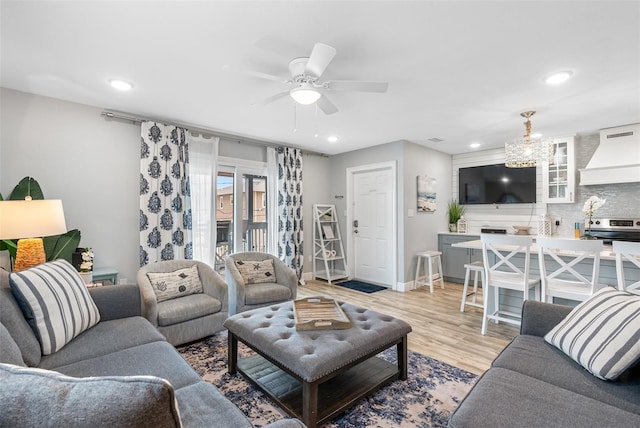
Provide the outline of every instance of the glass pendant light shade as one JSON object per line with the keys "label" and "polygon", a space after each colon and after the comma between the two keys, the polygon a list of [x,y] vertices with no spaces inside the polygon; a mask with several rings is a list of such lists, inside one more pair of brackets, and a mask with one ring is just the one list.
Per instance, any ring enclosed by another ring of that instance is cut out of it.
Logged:
{"label": "glass pendant light shade", "polygon": [[517,168],[534,167],[542,162],[549,161],[552,156],[552,148],[548,141],[542,140],[537,142],[521,138],[510,142],[505,143],[505,165],[509,168]]}
{"label": "glass pendant light shade", "polygon": [[531,124],[530,117],[536,112],[531,111],[520,114],[528,120],[525,122],[526,134],[522,137],[505,143],[505,166],[509,168],[515,168],[536,167],[539,163],[551,161],[552,153],[552,146],[549,141],[542,140],[538,141],[531,140]]}

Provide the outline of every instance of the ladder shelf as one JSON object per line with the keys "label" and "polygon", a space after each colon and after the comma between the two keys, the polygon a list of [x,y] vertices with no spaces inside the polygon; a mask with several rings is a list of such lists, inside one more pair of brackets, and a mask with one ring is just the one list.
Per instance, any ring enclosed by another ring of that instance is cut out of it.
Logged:
{"label": "ladder shelf", "polygon": [[329,283],[336,280],[348,278],[349,274],[348,267],[346,261],[337,214],[334,205],[326,204],[314,204],[313,209],[313,215],[314,219],[313,228],[314,245],[313,252],[313,271],[314,279],[319,278],[326,280]]}

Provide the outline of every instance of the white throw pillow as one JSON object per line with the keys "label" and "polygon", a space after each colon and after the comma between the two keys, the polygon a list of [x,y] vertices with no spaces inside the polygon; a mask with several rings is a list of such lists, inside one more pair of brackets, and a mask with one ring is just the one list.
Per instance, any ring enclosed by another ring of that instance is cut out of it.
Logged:
{"label": "white throw pillow", "polygon": [[9,279],[12,292],[19,304],[24,315],[34,332],[40,343],[43,355],[49,355],[59,350],[82,332],[97,324],[100,320],[100,314],[84,282],[74,267],[64,259],[39,265],[19,272],[11,273]]}
{"label": "white throw pillow", "polygon": [[266,259],[262,261],[236,260],[235,264],[243,279],[246,284],[267,283],[272,283],[276,282],[276,279],[273,261],[272,259]]}
{"label": "white throw pillow", "polygon": [[180,269],[172,272],[155,273],[149,272],[147,275],[155,293],[158,302],[160,302],[192,294],[203,293],[203,287],[199,277],[197,265],[193,265],[192,267]]}
{"label": "white throw pillow", "polygon": [[640,358],[640,296],[609,287],[605,287],[572,310],[565,319],[545,335],[545,341],[555,346],[597,377],[606,380],[613,380],[617,378]]}

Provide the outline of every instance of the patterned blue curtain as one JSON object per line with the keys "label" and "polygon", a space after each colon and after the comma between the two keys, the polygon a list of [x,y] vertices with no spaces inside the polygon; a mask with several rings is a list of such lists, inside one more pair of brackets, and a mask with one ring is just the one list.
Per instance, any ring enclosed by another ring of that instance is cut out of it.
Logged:
{"label": "patterned blue curtain", "polygon": [[188,131],[183,128],[151,122],[143,122],[141,128],[140,189],[140,266],[162,260],[193,259],[193,254],[190,197],[189,172]]}
{"label": "patterned blue curtain", "polygon": [[279,258],[296,271],[299,280],[302,276],[303,264],[303,217],[302,210],[303,198],[302,171],[303,159],[301,150],[281,147],[277,151],[278,177],[278,254]]}

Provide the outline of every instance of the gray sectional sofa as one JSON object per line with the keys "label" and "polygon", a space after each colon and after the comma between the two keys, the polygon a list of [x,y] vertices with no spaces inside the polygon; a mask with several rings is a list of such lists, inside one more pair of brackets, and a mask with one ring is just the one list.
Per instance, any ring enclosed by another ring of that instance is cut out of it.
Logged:
{"label": "gray sectional sofa", "polygon": [[[205,382],[151,324],[140,316],[140,293],[136,286],[111,286],[91,289],[90,293],[100,313],[100,322],[78,336],[57,352],[46,356],[41,355],[39,342],[24,318],[8,284],[8,274],[0,270],[0,364],[0,393],[0,426],[161,426],[210,427],[252,427],[250,421],[212,385]],[[269,427],[305,427],[301,422],[290,418],[273,423]],[[46,369],[66,375],[60,378],[57,373],[26,369],[24,367]],[[137,377],[142,375],[153,376],[161,379]]]}
{"label": "gray sectional sofa", "polygon": [[526,301],[523,308],[523,317],[520,335],[509,344],[494,361],[491,368],[483,374],[449,419],[449,428],[472,427],[640,427],[640,367],[637,363],[617,381],[605,381],[597,378],[584,369],[561,351],[545,342],[543,336],[562,320],[573,308],[532,301]]}

